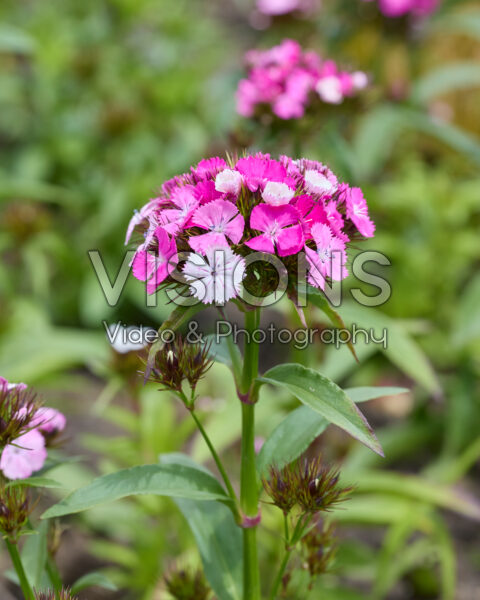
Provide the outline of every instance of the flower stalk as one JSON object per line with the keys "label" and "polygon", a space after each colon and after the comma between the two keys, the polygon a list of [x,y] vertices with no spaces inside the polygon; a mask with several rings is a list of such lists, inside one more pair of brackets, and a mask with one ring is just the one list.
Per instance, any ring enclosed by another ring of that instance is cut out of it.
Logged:
{"label": "flower stalk", "polygon": [[[245,352],[241,391],[242,411],[241,483],[241,496],[240,500],[243,517],[244,565],[244,600],[260,600],[261,594],[256,532],[259,521],[259,501],[256,469],[255,440],[255,404],[259,398],[254,382],[258,374],[258,363],[259,349],[258,344],[253,342],[245,345]],[[245,314],[245,327],[248,332],[254,331],[259,326],[260,310],[256,309]]]}
{"label": "flower stalk", "polygon": [[17,544],[10,541],[7,538],[5,541],[7,548],[9,554],[16,573],[17,574],[22,592],[26,600],[35,600],[32,590],[29,583],[22,563]]}

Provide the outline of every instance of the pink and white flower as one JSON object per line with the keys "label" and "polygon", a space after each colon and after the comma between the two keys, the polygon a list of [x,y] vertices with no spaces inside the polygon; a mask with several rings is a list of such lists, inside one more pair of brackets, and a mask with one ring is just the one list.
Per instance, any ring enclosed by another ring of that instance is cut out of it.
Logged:
{"label": "pink and white flower", "polygon": [[268,205],[279,206],[288,204],[293,197],[294,197],[295,191],[285,183],[279,182],[269,181],[265,186],[262,193],[262,197]]}
{"label": "pink and white flower", "polygon": [[336,183],[332,182],[327,176],[316,170],[312,169],[307,169],[304,174],[305,187],[308,192],[322,196],[331,196],[337,189]]}
{"label": "pink and white flower", "polygon": [[230,169],[225,169],[218,173],[215,179],[215,189],[219,192],[230,194],[234,196],[238,196],[242,186],[243,180],[241,174],[237,171]]}
{"label": "pink and white flower", "polygon": [[32,427],[45,434],[57,433],[63,431],[66,426],[66,417],[59,411],[53,408],[44,406],[38,409],[31,423]]}

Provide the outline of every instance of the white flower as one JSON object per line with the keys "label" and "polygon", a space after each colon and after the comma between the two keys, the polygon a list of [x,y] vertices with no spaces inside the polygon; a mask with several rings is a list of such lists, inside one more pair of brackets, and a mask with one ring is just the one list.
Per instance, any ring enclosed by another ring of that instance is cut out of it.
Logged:
{"label": "white flower", "polygon": [[328,76],[323,78],[318,82],[316,86],[316,90],[322,100],[327,103],[334,104],[339,104],[342,102],[343,98],[340,79],[335,76]]}
{"label": "white flower", "polygon": [[243,182],[242,175],[237,171],[229,169],[225,169],[217,174],[215,181],[215,189],[221,193],[225,193],[232,194],[236,196],[239,194]]}
{"label": "white flower", "polygon": [[336,190],[336,185],[331,182],[328,178],[317,171],[312,169],[307,169],[304,174],[305,186],[308,191],[319,195],[328,194],[333,194]]}
{"label": "white flower", "polygon": [[230,247],[208,248],[205,257],[198,254],[191,253],[183,268],[183,272],[187,281],[189,282],[192,295],[206,304],[214,303],[218,305],[222,305],[239,294],[241,289],[241,283],[245,274],[245,261],[241,256],[234,254]]}
{"label": "white flower", "polygon": [[262,196],[266,203],[274,206],[278,206],[288,204],[293,197],[295,192],[287,184],[280,182],[268,182],[265,186],[263,191]]}
{"label": "white flower", "polygon": [[366,88],[368,84],[368,78],[367,74],[361,71],[357,71],[353,73],[352,74],[352,81],[353,85],[356,90],[361,90]]}
{"label": "white flower", "polygon": [[107,336],[112,348],[118,353],[123,354],[130,352],[141,350],[153,341],[151,336],[156,334],[155,330],[150,328],[131,326],[127,327],[123,326],[119,323],[109,325],[107,331]]}

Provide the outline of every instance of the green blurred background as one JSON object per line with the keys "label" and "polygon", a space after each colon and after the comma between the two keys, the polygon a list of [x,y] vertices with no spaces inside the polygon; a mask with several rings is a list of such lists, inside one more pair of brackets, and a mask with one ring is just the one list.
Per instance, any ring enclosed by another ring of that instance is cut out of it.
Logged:
{"label": "green blurred background", "polygon": [[[275,132],[235,116],[234,92],[243,71],[243,53],[251,47],[267,47],[288,37],[371,76],[372,87],[360,100],[337,107],[320,107],[301,127],[302,154],[329,163],[341,176],[364,189],[378,232],[368,247],[385,253],[393,263],[387,273],[394,293],[385,306],[368,312],[348,302],[341,313],[348,322],[389,327],[390,348],[381,354],[359,346],[359,366],[343,352],[312,348],[306,361],[344,385],[401,384],[412,389],[411,395],[389,401],[372,401],[365,412],[378,429],[388,457],[382,463],[333,433],[327,442],[349,470],[365,469],[379,476],[340,519],[360,534],[347,537],[338,575],[323,592],[326,598],[438,598],[472,600],[480,596],[478,528],[462,510],[456,489],[478,501],[480,444],[480,173],[480,10],[475,2],[444,1],[435,15],[420,24],[382,18],[373,4],[354,0],[324,0],[322,9],[310,18],[283,17],[261,30],[251,27],[251,3],[239,1],[94,0],[2,1],[0,10],[0,375],[37,386],[49,401],[67,412],[72,426],[68,453],[84,453],[88,460],[63,470],[64,485],[77,486],[81,479],[191,444],[192,430],[167,402],[153,400],[152,391],[126,379],[129,366],[120,365],[106,342],[101,320],[158,326],[170,310],[164,305],[147,310],[142,286],[130,279],[117,307],[111,309],[106,303],[86,252],[98,248],[113,278],[124,257],[124,233],[133,209],[142,206],[166,178],[183,171],[204,156],[248,148],[292,153],[290,129]],[[65,543],[65,573],[77,562],[106,564],[123,592],[87,597],[158,598],[158,579],[169,560],[183,550],[189,534],[169,503],[144,502],[74,521]],[[214,406],[206,404],[205,419],[235,464],[237,431],[224,435],[230,416],[221,367],[205,392]],[[406,493],[401,473],[413,474],[427,489],[430,483],[453,495]],[[160,510],[177,522],[178,537],[151,518]],[[259,431],[268,433],[279,420],[269,416],[267,400]],[[264,548],[264,560],[274,560],[274,540]],[[279,319],[293,319],[283,304],[277,310]],[[380,481],[382,474],[399,475],[390,486]],[[104,427],[112,436],[102,442]]]}

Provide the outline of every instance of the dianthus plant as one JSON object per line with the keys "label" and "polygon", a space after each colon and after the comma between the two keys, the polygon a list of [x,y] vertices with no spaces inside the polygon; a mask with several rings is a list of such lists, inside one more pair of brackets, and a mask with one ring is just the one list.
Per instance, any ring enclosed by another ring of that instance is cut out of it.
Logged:
{"label": "dianthus plant", "polygon": [[[178,396],[203,435],[221,476],[221,480],[185,455],[166,455],[155,465],[143,465],[101,477],[88,486],[73,493],[48,511],[47,516],[58,516],[84,510],[96,504],[132,494],[151,493],[175,497],[198,539],[212,518],[224,534],[205,536],[199,546],[207,579],[218,599],[259,600],[268,588],[269,598],[279,597],[294,550],[303,551],[312,577],[324,571],[329,558],[334,555],[330,532],[317,515],[344,498],[349,490],[339,487],[339,474],[319,460],[303,462],[301,456],[312,437],[300,444],[306,423],[320,434],[331,422],[380,454],[378,441],[352,399],[331,380],[300,364],[281,364],[259,376],[259,346],[253,336],[242,352],[230,339],[224,354],[234,376],[241,415],[241,462],[237,473],[228,473],[196,411],[197,381],[206,375],[217,351],[202,343],[191,344],[177,336],[167,342],[160,336],[150,349],[145,376]],[[205,159],[184,174],[163,183],[159,195],[134,215],[127,232],[126,243],[136,242],[132,265],[133,274],[146,285],[147,292],[153,294],[162,287],[177,305],[160,330],[177,329],[203,308],[215,305],[223,316],[231,302],[244,314],[245,330],[252,332],[259,327],[262,308],[277,290],[281,278],[289,298],[297,304],[301,285],[312,302],[331,316],[335,314],[322,293],[326,286],[347,276],[347,253],[350,242],[373,236],[374,229],[362,191],[339,181],[330,169],[315,161],[257,154],[249,156]],[[256,455],[255,442],[255,410],[265,384],[285,389],[305,406],[292,412]],[[283,513],[285,553],[278,572],[261,583],[257,546],[257,533],[262,524],[261,503],[275,504]],[[184,586],[195,584],[185,574],[176,578]],[[314,549],[324,539],[324,553]]]}

